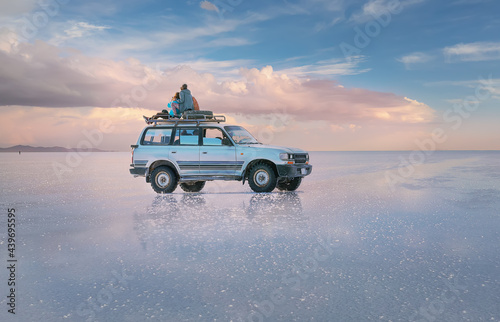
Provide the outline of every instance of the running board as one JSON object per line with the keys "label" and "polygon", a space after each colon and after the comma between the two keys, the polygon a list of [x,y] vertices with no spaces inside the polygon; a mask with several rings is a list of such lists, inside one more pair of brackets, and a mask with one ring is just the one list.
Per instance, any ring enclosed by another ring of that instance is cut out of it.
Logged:
{"label": "running board", "polygon": [[179,183],[189,182],[204,181],[212,181],[217,180],[230,181],[234,181],[234,180],[238,181],[242,180],[241,176],[233,176],[230,175],[226,176],[188,176],[182,177],[179,179]]}

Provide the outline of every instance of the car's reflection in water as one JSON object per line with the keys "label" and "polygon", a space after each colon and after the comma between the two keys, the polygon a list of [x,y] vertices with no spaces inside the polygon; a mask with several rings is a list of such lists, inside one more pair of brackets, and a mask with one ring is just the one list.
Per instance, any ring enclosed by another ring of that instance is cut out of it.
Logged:
{"label": "car's reflection in water", "polygon": [[286,192],[288,193],[266,194],[255,194],[250,199],[249,206],[245,208],[247,218],[252,222],[258,225],[266,225],[275,222],[283,224],[291,224],[293,225],[303,220],[303,213],[301,201],[299,195],[294,192]]}
{"label": "car's reflection in water", "polygon": [[179,260],[197,260],[205,258],[216,249],[234,249],[236,241],[249,236],[262,235],[270,235],[283,230],[297,229],[304,226],[305,218],[303,212],[300,196],[294,192],[284,193],[248,194],[228,194],[227,202],[221,204],[219,195],[186,193],[181,195],[158,195],[144,212],[134,214],[134,228],[144,251],[155,251]]}

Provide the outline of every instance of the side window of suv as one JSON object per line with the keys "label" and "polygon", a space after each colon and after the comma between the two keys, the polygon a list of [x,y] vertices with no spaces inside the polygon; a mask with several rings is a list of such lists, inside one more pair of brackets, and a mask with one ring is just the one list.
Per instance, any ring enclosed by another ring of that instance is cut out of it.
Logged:
{"label": "side window of suv", "polygon": [[198,145],[199,139],[199,132],[198,128],[177,128],[175,132],[174,143],[172,144],[177,145]]}
{"label": "side window of suv", "polygon": [[169,145],[171,136],[172,134],[172,128],[151,128],[146,131],[142,143],[144,145]]}
{"label": "side window of suv", "polygon": [[203,128],[202,131],[203,145],[206,146],[220,146],[224,144],[224,139],[227,139],[227,137],[220,128]]}

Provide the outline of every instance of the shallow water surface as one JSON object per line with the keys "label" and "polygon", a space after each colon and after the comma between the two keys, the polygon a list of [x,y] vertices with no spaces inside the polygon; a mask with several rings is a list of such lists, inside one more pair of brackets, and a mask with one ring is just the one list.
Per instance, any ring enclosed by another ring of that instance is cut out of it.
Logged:
{"label": "shallow water surface", "polygon": [[[133,178],[128,172],[130,153],[94,153],[69,166],[66,153],[0,153],[1,203],[4,214],[0,227],[2,265],[7,265],[7,209],[14,208],[16,216],[16,316],[8,313],[8,269],[0,270],[0,321],[367,321],[498,321],[500,317],[500,249],[500,152],[436,152],[410,169],[398,169],[402,158],[408,159],[408,152],[312,152],[313,171],[296,192],[257,194],[240,182],[209,182],[201,193],[185,193],[179,188],[171,195],[157,195],[143,178]],[[60,164],[67,167],[62,174]]]}

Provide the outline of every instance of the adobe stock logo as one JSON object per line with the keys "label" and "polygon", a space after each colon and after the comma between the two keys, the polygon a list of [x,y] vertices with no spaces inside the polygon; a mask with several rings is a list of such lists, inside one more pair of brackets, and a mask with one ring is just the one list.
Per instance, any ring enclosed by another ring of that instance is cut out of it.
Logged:
{"label": "adobe stock logo", "polygon": [[39,30],[46,27],[49,23],[50,19],[58,15],[60,11],[62,5],[66,4],[71,0],[41,0],[37,1],[39,9],[31,13],[24,16],[20,21],[16,27],[17,37],[22,40],[26,41],[33,38],[38,34]]}
{"label": "adobe stock logo", "polygon": [[410,316],[409,321],[416,322],[431,322],[443,320],[446,318],[444,315],[446,307],[457,301],[460,301],[460,297],[462,294],[467,292],[467,285],[459,283],[458,276],[451,275],[449,279],[444,279],[444,283],[446,286],[438,297],[431,300],[427,299],[425,303],[421,305],[419,309],[414,311],[414,313]]}
{"label": "adobe stock logo", "polygon": [[430,132],[430,137],[423,139],[415,139],[414,142],[418,149],[411,151],[407,157],[399,156],[400,162],[396,170],[387,170],[385,174],[386,181],[391,191],[395,193],[397,185],[406,182],[404,181],[414,175],[417,170],[416,167],[421,165],[427,162],[429,157],[443,144],[448,140],[452,131],[457,131],[463,124],[465,120],[472,116],[472,114],[478,110],[481,104],[491,98],[496,89],[493,85],[495,81],[490,73],[488,79],[480,77],[474,90],[474,95],[470,95],[453,104],[453,107],[445,111],[442,116],[443,125],[435,128]]}

